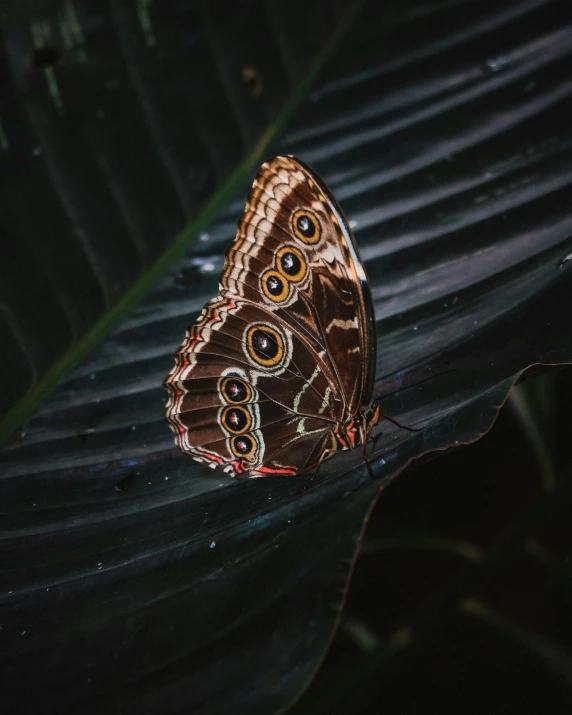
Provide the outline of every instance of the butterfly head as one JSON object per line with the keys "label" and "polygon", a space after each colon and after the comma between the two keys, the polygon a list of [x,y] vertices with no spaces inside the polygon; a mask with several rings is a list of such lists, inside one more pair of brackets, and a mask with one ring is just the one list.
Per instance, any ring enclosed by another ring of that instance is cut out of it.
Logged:
{"label": "butterfly head", "polygon": [[362,416],[366,434],[366,438],[369,436],[374,426],[379,422],[381,415],[380,410],[380,406],[376,404],[372,404],[363,411]]}
{"label": "butterfly head", "polygon": [[366,442],[373,428],[380,418],[380,409],[378,405],[372,405],[357,414],[348,418],[344,422],[337,425],[334,431],[339,450],[345,450],[352,449]]}

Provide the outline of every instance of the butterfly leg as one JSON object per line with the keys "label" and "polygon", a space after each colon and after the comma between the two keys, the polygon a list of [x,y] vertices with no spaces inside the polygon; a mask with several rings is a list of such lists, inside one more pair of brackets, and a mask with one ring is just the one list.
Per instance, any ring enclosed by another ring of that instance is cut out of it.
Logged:
{"label": "butterfly leg", "polygon": [[319,469],[323,461],[326,459],[327,455],[331,450],[324,450],[320,456],[315,468],[311,473],[308,478],[306,483],[303,488],[301,493],[305,493],[309,486],[309,483],[313,481],[316,476],[318,475]]}
{"label": "butterfly leg", "polygon": [[318,472],[322,463],[326,460],[329,454],[333,450],[325,449],[321,454],[315,469],[312,473],[308,480],[312,481],[318,474]]}
{"label": "butterfly leg", "polygon": [[364,446],[363,454],[365,463],[371,480],[375,482],[376,478],[372,468],[370,460],[368,458],[367,453],[365,448]]}
{"label": "butterfly leg", "polygon": [[367,437],[364,425],[362,427],[361,435],[361,439],[363,454],[363,458],[368,470],[369,474],[371,480],[375,480],[375,475],[372,468],[371,463],[368,457],[367,450]]}
{"label": "butterfly leg", "polygon": [[374,437],[372,434],[371,438],[373,443],[373,449],[375,449],[376,444],[379,438],[384,434],[383,430],[380,430]]}

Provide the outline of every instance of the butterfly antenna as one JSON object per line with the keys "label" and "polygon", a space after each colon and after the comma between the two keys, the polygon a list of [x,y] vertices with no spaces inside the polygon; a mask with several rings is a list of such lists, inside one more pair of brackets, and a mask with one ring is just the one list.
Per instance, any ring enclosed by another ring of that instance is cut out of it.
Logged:
{"label": "butterfly antenna", "polygon": [[[381,400],[396,394],[401,393],[418,386],[428,381],[445,374],[452,372],[459,372],[455,369],[450,369],[429,377],[423,380],[413,384],[405,388],[400,389],[393,392],[381,395],[374,399],[372,403],[376,404],[381,402]],[[411,432],[417,432],[422,431],[422,428],[416,428],[404,425],[394,418],[385,414],[380,412],[380,416],[393,424],[399,428]],[[383,433],[379,432],[374,439],[374,447],[377,440],[381,435]]]}
{"label": "butterfly antenna", "polygon": [[[404,425],[398,421],[394,418],[384,414],[380,413],[381,417],[387,420],[399,428],[411,432],[418,432],[423,431],[423,428],[416,428]],[[376,438],[381,434],[381,431]]]}
{"label": "butterfly antenna", "polygon": [[410,389],[417,387],[422,384],[428,381],[436,378],[443,375],[454,372],[461,372],[458,370],[453,368],[430,376],[420,381],[406,387],[398,389],[392,392],[380,395],[373,400],[373,404],[377,403],[386,398],[398,394],[400,394]]}

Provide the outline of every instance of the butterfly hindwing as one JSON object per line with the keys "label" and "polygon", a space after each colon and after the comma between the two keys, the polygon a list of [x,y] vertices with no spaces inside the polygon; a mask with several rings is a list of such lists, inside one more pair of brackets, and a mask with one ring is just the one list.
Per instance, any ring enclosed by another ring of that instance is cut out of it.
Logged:
{"label": "butterfly hindwing", "polygon": [[180,447],[202,461],[224,468],[234,475],[264,467],[276,470],[294,468],[272,458],[274,453],[281,452],[288,444],[297,445],[311,436],[312,445],[332,428],[333,393],[326,367],[305,340],[275,315],[258,306],[233,299],[219,297],[207,304],[200,319],[189,329],[186,340],[177,354],[177,364],[166,382],[170,395],[166,410],[168,419]]}

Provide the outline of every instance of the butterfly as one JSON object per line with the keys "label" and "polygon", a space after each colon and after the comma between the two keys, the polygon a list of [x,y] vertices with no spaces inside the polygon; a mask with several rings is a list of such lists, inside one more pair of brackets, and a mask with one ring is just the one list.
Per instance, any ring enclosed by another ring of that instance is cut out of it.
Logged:
{"label": "butterfly", "polygon": [[175,356],[175,364],[164,384],[169,394],[165,414],[178,446],[196,460],[224,470],[233,477],[257,477],[294,474],[320,464],[340,451],[364,445],[381,416],[379,406],[371,403],[376,365],[375,317],[370,289],[356,243],[341,209],[324,182],[305,163],[291,156],[281,156],[264,163],[256,175],[234,240],[226,255],[217,297],[208,302],[196,322],[188,328],[184,341]]}

